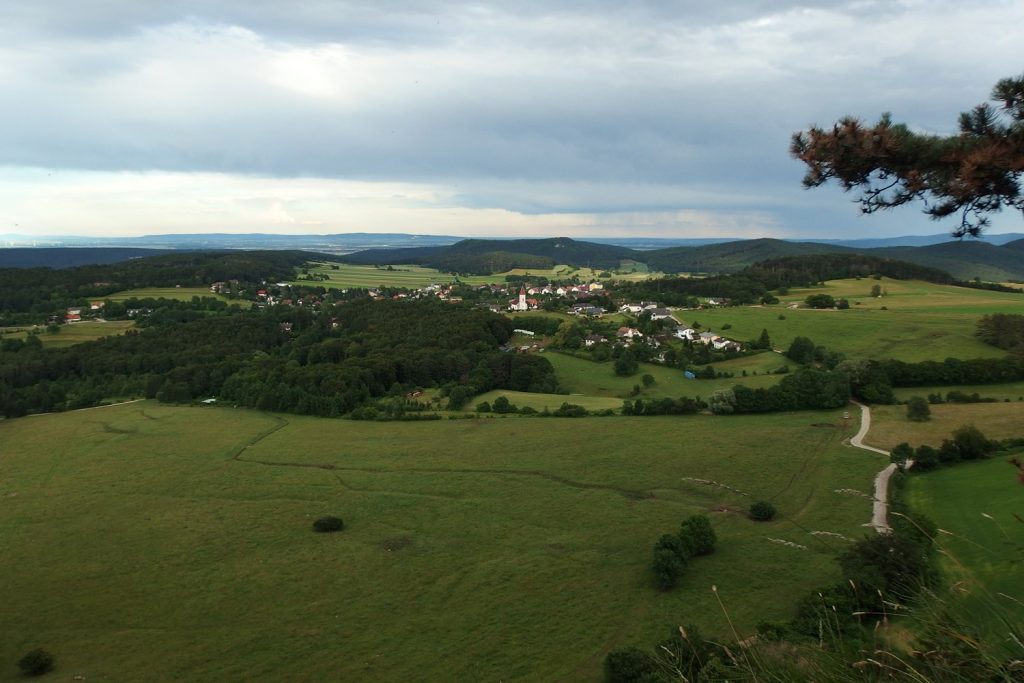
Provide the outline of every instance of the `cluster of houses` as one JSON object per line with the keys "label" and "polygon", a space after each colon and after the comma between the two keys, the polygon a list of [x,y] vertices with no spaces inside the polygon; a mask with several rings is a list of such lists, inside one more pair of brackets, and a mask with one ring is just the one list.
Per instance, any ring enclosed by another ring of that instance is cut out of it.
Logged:
{"label": "cluster of houses", "polygon": [[743,346],[739,343],[708,331],[703,332],[691,327],[680,326],[676,328],[673,334],[674,337],[682,340],[701,343],[705,345],[709,345],[716,350],[735,351],[741,351]]}
{"label": "cluster of houses", "polygon": [[72,324],[81,322],[85,319],[99,315],[105,305],[105,301],[94,301],[89,304],[88,310],[83,307],[70,307],[66,309],[64,320],[64,324]]}

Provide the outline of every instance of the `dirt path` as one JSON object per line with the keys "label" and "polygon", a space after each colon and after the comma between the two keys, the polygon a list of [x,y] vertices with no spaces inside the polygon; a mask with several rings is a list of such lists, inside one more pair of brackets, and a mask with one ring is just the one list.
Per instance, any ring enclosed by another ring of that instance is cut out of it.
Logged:
{"label": "dirt path", "polygon": [[[62,411],[67,413],[74,412],[78,412],[88,410],[94,410],[103,408],[107,408],[135,403],[146,400],[148,399],[135,399],[131,400],[108,404],[101,405],[78,409],[67,411]],[[28,415],[28,417],[59,414],[56,412],[46,412],[42,413],[35,413]]]}
{"label": "dirt path", "polygon": [[[873,511],[870,526],[880,533],[888,533],[892,530],[888,523],[888,510],[889,488],[890,479],[896,470],[896,465],[891,463],[876,475],[874,482]],[[856,435],[850,439],[850,445],[888,457],[891,454],[887,451],[862,444],[869,430],[871,422],[870,409],[866,405],[857,403],[861,410],[861,419],[860,428]]]}

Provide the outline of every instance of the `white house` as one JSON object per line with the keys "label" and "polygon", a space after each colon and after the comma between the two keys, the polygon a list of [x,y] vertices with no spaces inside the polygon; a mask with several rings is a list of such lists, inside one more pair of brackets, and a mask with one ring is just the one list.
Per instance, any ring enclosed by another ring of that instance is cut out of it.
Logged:
{"label": "white house", "polygon": [[693,341],[698,338],[698,333],[695,329],[688,327],[677,327],[674,333],[674,336],[679,339]]}
{"label": "white house", "polygon": [[667,308],[654,307],[647,310],[650,313],[651,319],[655,321],[664,319],[668,319],[672,320],[678,324],[679,321],[675,319],[670,310]]}
{"label": "white house", "polygon": [[627,339],[642,338],[644,335],[638,330],[634,328],[623,326],[618,329],[616,335],[620,339]]}

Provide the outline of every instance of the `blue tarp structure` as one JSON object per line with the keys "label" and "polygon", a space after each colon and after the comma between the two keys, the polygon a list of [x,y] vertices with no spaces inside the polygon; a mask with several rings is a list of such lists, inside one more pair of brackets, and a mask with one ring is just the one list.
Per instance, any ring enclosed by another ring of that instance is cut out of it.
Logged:
{"label": "blue tarp structure", "polygon": [[684,371],[684,377],[687,379],[694,379],[697,377],[696,376],[693,372],[689,371]]}

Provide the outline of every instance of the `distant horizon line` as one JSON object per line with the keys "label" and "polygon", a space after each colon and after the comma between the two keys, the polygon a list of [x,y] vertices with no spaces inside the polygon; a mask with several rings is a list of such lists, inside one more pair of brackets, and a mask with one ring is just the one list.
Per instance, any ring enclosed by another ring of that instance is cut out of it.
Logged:
{"label": "distant horizon line", "polygon": [[[767,234],[755,236],[689,236],[683,235],[670,237],[654,235],[623,234],[619,235],[585,235],[581,236],[559,235],[544,236],[524,235],[462,235],[434,233],[402,232],[369,232],[365,231],[309,233],[246,231],[242,232],[157,232],[128,235],[34,234],[10,232],[0,234],[0,239],[15,238],[26,240],[87,240],[92,239],[115,240],[119,239],[130,240],[150,238],[242,237],[250,236],[263,237],[305,238],[349,236],[385,237],[389,236],[422,237],[452,239],[511,240],[524,239],[553,239],[598,240],[602,239],[633,240],[694,241],[700,240],[738,241],[758,239],[776,239],[784,241],[820,241],[824,240],[849,241],[864,239],[875,240],[950,236],[950,241],[957,240],[950,232],[916,233],[906,233],[895,235],[878,235],[836,238],[832,237],[778,236]],[[1024,234],[1024,225],[1020,231],[984,232],[978,239],[994,236]]]}

